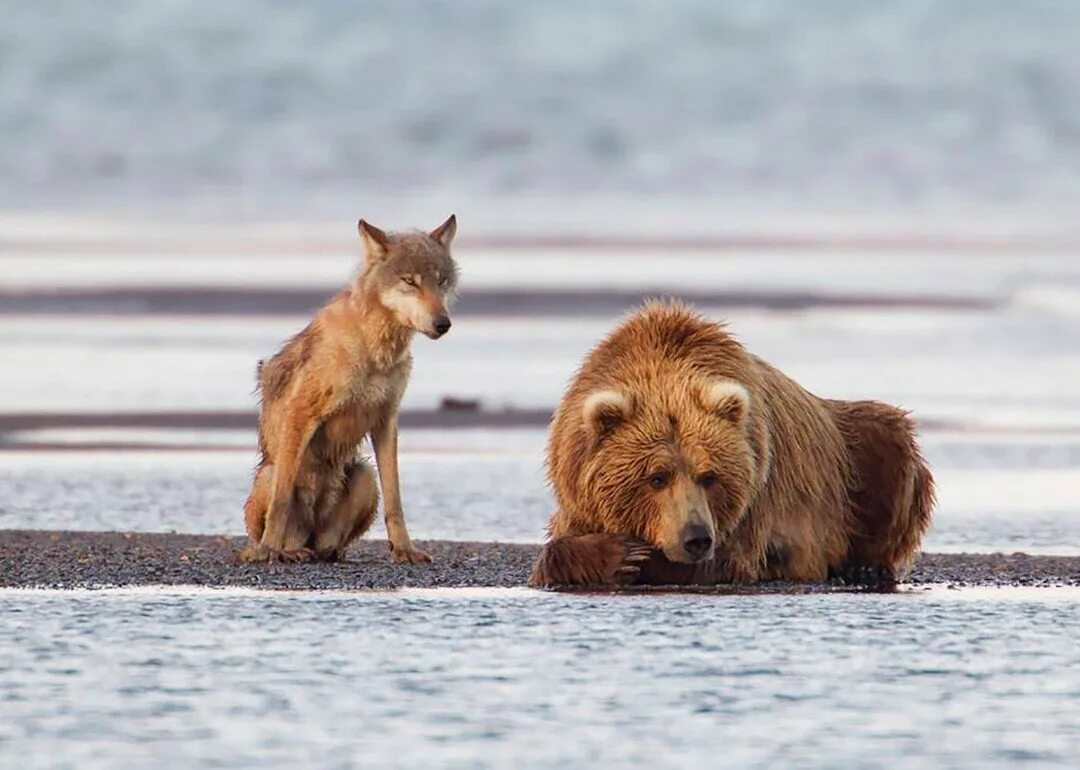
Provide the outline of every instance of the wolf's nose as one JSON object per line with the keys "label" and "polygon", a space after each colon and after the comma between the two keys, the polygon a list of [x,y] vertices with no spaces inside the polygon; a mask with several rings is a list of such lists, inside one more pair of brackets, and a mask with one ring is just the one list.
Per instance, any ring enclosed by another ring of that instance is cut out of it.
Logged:
{"label": "wolf's nose", "polygon": [[440,336],[444,335],[451,327],[451,320],[446,316],[440,316],[435,319],[433,323],[433,330]]}
{"label": "wolf's nose", "polygon": [[713,541],[707,526],[696,524],[685,527],[683,531],[683,546],[687,554],[695,559],[699,559],[706,555],[712,547]]}

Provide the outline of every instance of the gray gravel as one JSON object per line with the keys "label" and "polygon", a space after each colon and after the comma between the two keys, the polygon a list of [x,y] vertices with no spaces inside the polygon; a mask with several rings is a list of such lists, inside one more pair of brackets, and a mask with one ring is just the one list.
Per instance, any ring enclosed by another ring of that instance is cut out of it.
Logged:
{"label": "gray gravel", "polygon": [[[155,585],[238,586],[291,590],[318,589],[385,589],[403,587],[511,587],[524,585],[539,545],[441,541],[417,541],[435,559],[432,566],[391,566],[386,541],[366,540],[356,545],[345,562],[335,564],[267,565],[238,565],[233,560],[233,553],[245,544],[244,538],[206,535],[24,530],[0,530],[0,587],[37,587],[68,588]],[[952,586],[1080,586],[1080,557],[1036,556],[1017,554],[923,554],[907,583],[912,584],[944,584]],[[745,593],[808,592],[844,590],[843,586],[775,584],[707,589]]]}

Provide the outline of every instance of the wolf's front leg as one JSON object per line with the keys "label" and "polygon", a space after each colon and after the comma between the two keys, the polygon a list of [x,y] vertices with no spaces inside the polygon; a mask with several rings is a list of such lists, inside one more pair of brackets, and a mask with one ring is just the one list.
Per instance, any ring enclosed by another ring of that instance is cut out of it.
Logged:
{"label": "wolf's front leg", "polygon": [[[315,551],[308,546],[312,533],[312,517],[314,494],[310,490],[300,489],[294,491],[287,503],[276,508],[272,503],[267,513],[267,527],[261,539],[237,554],[237,560],[242,563],[263,562],[279,562],[292,563],[309,561],[315,557]],[[270,523],[276,524],[272,529]]]}
{"label": "wolf's front leg", "polygon": [[534,587],[588,585],[627,585],[635,582],[641,567],[655,552],[652,547],[633,538],[621,535],[596,533],[592,534],[556,538],[545,545],[529,578],[529,585]]}
{"label": "wolf's front leg", "polygon": [[372,431],[371,435],[384,501],[384,515],[391,551],[392,562],[396,564],[410,564],[431,563],[430,555],[414,547],[407,529],[402,508],[398,474],[397,419],[396,414],[392,414]]}
{"label": "wolf's front leg", "polygon": [[284,429],[274,466],[275,467],[272,490],[266,514],[265,525],[259,542],[241,552],[238,557],[242,562],[307,561],[315,555],[307,545],[311,536],[314,512],[314,493],[312,489],[299,488],[297,483],[304,454],[318,423],[306,420],[307,424],[301,423],[301,430],[296,430],[290,425]]}

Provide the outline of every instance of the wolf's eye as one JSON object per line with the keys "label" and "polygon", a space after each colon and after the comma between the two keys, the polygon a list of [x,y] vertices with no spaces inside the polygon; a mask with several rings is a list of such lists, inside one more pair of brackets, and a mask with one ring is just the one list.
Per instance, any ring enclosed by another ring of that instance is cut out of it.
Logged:
{"label": "wolf's eye", "polygon": [[648,480],[650,487],[658,491],[662,490],[667,487],[670,481],[670,473],[663,471],[651,475]]}
{"label": "wolf's eye", "polygon": [[417,288],[418,284],[414,278],[410,276],[401,276],[401,281],[407,286],[411,288]]}
{"label": "wolf's eye", "polygon": [[448,277],[444,277],[439,280],[439,289],[446,289],[449,285],[450,282]]}
{"label": "wolf's eye", "polygon": [[718,480],[718,475],[713,472],[705,472],[699,476],[697,481],[700,486],[707,489],[713,487]]}

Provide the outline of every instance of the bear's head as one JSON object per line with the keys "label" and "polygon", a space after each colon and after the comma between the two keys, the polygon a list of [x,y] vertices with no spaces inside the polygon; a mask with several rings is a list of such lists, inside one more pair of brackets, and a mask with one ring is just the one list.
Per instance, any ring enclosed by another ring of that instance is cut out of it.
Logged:
{"label": "bear's head", "polygon": [[666,387],[596,389],[586,394],[580,404],[580,424],[585,440],[575,493],[577,508],[609,531],[634,535],[661,550],[672,561],[688,563],[711,559],[716,548],[735,528],[748,505],[754,476],[753,452],[747,437],[751,396],[743,385],[730,379],[672,380]]}

